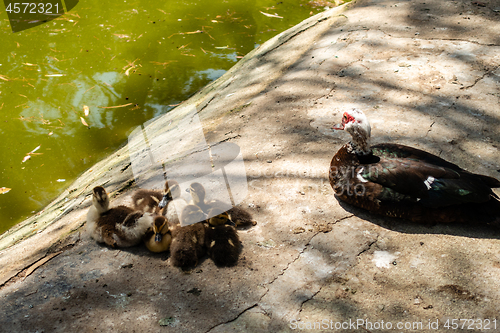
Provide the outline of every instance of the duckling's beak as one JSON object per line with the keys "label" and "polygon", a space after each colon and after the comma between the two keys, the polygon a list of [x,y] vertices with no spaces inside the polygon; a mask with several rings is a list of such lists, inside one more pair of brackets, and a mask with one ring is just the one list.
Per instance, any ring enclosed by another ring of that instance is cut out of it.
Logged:
{"label": "duckling's beak", "polygon": [[155,233],[155,242],[161,242],[162,238],[162,234],[158,232],[159,233]]}
{"label": "duckling's beak", "polygon": [[190,188],[186,188],[185,191],[189,193],[191,192],[191,189]]}
{"label": "duckling's beak", "polygon": [[228,222],[226,224],[234,227],[235,226],[237,225],[233,222],[234,221],[228,220]]}
{"label": "duckling's beak", "polygon": [[159,202],[158,207],[161,209],[165,207],[168,203],[168,202],[172,200],[171,198],[170,200],[166,193],[162,198],[163,199]]}

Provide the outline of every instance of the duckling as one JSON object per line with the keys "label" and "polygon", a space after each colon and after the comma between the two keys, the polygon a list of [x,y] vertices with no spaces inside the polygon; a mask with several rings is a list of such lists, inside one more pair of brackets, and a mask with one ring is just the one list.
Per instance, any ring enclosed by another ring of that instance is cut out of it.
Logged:
{"label": "duckling", "polygon": [[219,200],[214,200],[206,201],[205,196],[206,198],[206,192],[204,186],[197,182],[193,182],[190,186],[186,191],[190,192],[192,199],[190,202],[190,204],[198,206],[203,212],[207,214],[213,208],[217,208],[223,211],[228,210],[231,205],[223,202]]}
{"label": "duckling", "polygon": [[163,216],[156,216],[153,223],[152,228],[147,231],[144,237],[144,241],[147,248],[152,252],[158,253],[163,252],[169,250],[172,240],[171,233],[168,226],[166,218]]}
{"label": "duckling", "polygon": [[152,213],[156,211],[160,201],[161,201],[163,196],[161,192],[162,191],[154,190],[141,189],[136,191],[132,197],[133,204],[135,210]]}
{"label": "duckling", "polygon": [[209,223],[205,233],[205,244],[208,254],[215,264],[222,266],[232,266],[236,264],[241,250],[241,244],[236,230],[229,214],[217,208],[212,208],[209,213],[209,216],[213,216],[209,219]]}
{"label": "duckling", "polygon": [[100,186],[93,188],[93,206],[90,207],[87,216],[87,233],[98,242],[104,243],[112,247],[127,247],[137,245],[153,222],[152,214],[136,211],[126,206],[119,206],[109,209],[109,197],[104,188]]}
{"label": "duckling", "polygon": [[206,216],[200,208],[194,205],[186,205],[181,214],[181,224],[187,225],[185,226],[177,225],[172,228],[172,235],[173,239],[171,245],[171,261],[174,266],[184,268],[196,266],[200,257],[202,257],[205,253],[204,243],[205,241],[205,227],[203,222]]}
{"label": "duckling", "polygon": [[242,208],[237,206],[234,206],[226,212],[230,213],[229,214],[236,227],[238,227],[255,226],[257,223],[253,218],[251,214]]}
{"label": "duckling", "polygon": [[165,193],[162,198],[158,205],[159,209],[163,209],[163,215],[167,218],[168,224],[170,228],[180,224],[179,216],[187,204],[185,200],[181,196],[181,189],[177,181],[171,180],[166,182],[165,187]]}
{"label": "duckling", "polygon": [[206,193],[205,189],[203,185],[197,182],[193,182],[187,190],[191,195],[192,199],[189,204],[195,205],[199,207],[204,213],[208,213],[208,211],[212,208],[210,204],[208,204],[205,200]]}
{"label": "duckling", "polygon": [[251,214],[239,207],[234,206],[229,209],[227,209],[228,205],[219,200],[212,200],[207,202],[205,199],[206,193],[204,186],[199,183],[195,182],[190,185],[190,188],[186,190],[191,193],[192,199],[190,203],[196,205],[202,209],[210,218],[209,209],[216,208],[225,211],[227,210],[230,215],[232,220],[237,227],[243,226],[256,225],[256,223],[253,219]]}

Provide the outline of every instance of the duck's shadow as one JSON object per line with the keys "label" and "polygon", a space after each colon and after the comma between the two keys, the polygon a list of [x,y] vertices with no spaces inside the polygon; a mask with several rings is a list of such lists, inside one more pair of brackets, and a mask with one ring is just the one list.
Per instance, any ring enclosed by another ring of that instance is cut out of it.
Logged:
{"label": "duck's shadow", "polygon": [[485,239],[500,239],[500,228],[483,224],[479,224],[472,221],[468,223],[444,223],[436,224],[432,223],[426,224],[418,223],[403,219],[377,215],[363,209],[351,205],[341,200],[335,196],[340,206],[357,217],[389,230],[409,234],[440,234],[472,238]]}

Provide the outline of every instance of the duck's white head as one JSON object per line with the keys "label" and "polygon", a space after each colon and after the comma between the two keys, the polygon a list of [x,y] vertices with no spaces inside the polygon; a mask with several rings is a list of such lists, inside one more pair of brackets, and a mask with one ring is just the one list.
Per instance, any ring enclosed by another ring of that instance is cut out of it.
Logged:
{"label": "duck's white head", "polygon": [[352,136],[352,140],[350,142],[350,150],[357,154],[366,155],[371,152],[369,142],[371,134],[371,127],[365,115],[362,111],[357,109],[352,109],[354,110],[344,112],[342,119],[342,123],[331,128],[346,131]]}
{"label": "duck's white head", "polygon": [[109,197],[105,190],[102,186],[98,186],[93,188],[93,197],[92,199],[93,203],[99,214],[101,214],[105,212],[109,209]]}

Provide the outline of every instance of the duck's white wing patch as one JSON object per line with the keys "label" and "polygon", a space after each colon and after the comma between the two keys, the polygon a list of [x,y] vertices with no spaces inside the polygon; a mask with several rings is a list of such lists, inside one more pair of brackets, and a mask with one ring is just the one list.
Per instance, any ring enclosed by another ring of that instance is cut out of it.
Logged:
{"label": "duck's white wing patch", "polygon": [[430,176],[424,181],[424,183],[429,191],[430,188],[431,190],[431,186],[435,179],[434,177]]}
{"label": "duck's white wing patch", "polygon": [[364,182],[362,183],[368,182],[361,174],[364,170],[364,168],[361,168],[357,173],[356,177],[359,181]]}

